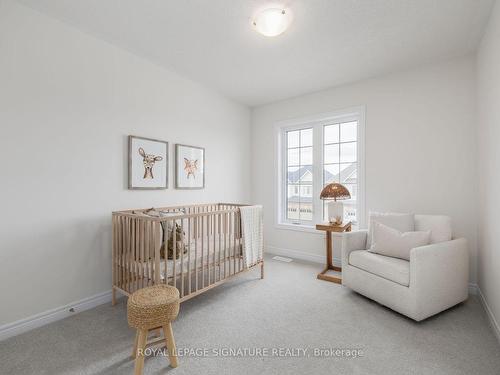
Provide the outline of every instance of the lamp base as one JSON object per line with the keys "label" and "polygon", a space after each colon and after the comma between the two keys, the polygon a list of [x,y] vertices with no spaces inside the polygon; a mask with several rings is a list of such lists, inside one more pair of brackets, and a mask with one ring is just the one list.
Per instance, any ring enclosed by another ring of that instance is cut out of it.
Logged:
{"label": "lamp base", "polygon": [[342,224],[344,216],[344,212],[343,203],[338,201],[332,201],[328,203],[328,218],[330,223],[338,225]]}

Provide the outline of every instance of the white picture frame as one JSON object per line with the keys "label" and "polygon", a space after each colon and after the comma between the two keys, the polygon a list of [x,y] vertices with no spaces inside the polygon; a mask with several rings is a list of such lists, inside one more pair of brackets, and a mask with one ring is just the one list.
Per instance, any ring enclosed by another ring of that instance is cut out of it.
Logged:
{"label": "white picture frame", "polygon": [[128,189],[168,189],[168,142],[154,139],[129,135],[129,140]]}
{"label": "white picture frame", "polygon": [[180,144],[176,144],[175,149],[175,185],[176,189],[204,189],[205,185],[205,148]]}

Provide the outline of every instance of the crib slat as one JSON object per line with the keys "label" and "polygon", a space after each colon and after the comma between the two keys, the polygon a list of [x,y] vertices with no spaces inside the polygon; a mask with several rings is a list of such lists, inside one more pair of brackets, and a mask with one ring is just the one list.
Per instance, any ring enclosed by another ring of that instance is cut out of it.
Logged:
{"label": "crib slat", "polygon": [[122,237],[121,224],[122,216],[118,217],[116,222],[117,226],[117,286],[121,288],[121,265],[120,267],[121,256],[122,242],[123,238]]}
{"label": "crib slat", "polygon": [[212,278],[212,282],[214,282],[216,281],[215,272],[215,254],[216,250],[215,245],[215,237],[216,223],[216,219],[215,221],[216,216],[215,215],[211,215],[212,231],[212,235],[211,239],[212,245],[212,272],[211,270]]}
{"label": "crib slat", "polygon": [[125,259],[124,261],[125,245],[126,241],[125,236],[126,236],[125,229],[125,217],[122,217],[120,221],[120,225],[121,237],[122,240],[120,245],[120,288],[125,289],[124,283],[125,281]]}
{"label": "crib slat", "polygon": [[215,283],[217,280],[217,276],[216,272],[217,260],[215,256],[215,255],[217,252],[216,245],[217,241],[217,237],[216,233],[217,229],[217,214],[213,215],[213,220],[214,232],[213,230],[214,244],[213,263],[213,282]]}
{"label": "crib slat", "polygon": [[[209,234],[207,237],[208,247],[207,262],[208,282],[207,286],[212,284],[211,283],[211,275],[213,278],[212,271],[212,270],[210,266],[211,264],[211,248],[212,243],[211,239],[212,239],[213,216],[209,214],[208,218],[210,225],[209,224],[210,230]],[[212,251],[213,253],[213,248]]]}
{"label": "crib slat", "polygon": [[125,290],[126,289],[125,284],[125,271],[126,273],[125,264],[125,259],[126,239],[126,229],[125,225],[126,221],[124,217],[121,222],[122,238],[121,259],[121,288]]}
{"label": "crib slat", "polygon": [[207,265],[208,281],[207,285],[211,285],[211,277],[210,258],[211,243],[212,223],[212,216],[208,214],[207,218],[208,226],[209,229],[207,233]]}
{"label": "crib slat", "polygon": [[164,257],[164,270],[163,274],[165,282],[168,286],[168,235],[169,237],[168,231],[169,225],[168,221],[164,221],[166,222],[162,222],[163,226],[163,237]]}
{"label": "crib slat", "polygon": [[[208,268],[210,263],[210,225],[209,220],[210,222],[210,216],[206,215],[204,216],[205,220],[205,235],[204,239],[205,243],[204,242],[205,248],[205,258],[203,258],[203,269],[206,270],[205,278],[203,278],[203,286],[205,287],[209,285],[210,283],[210,269]],[[209,208],[209,206],[205,207],[205,213],[207,213]]]}
{"label": "crib slat", "polygon": [[155,276],[156,278],[155,271],[156,273],[155,266],[155,256],[154,251],[155,247],[154,236],[154,224],[151,220],[149,223],[149,258],[151,273],[151,285],[155,285]]}
{"label": "crib slat", "polygon": [[126,259],[127,263],[127,291],[130,292],[131,288],[132,279],[131,270],[131,260],[132,240],[133,240],[132,235],[132,219],[128,217],[127,222],[127,231],[128,235],[127,236],[128,242]]}
{"label": "crib slat", "polygon": [[150,221],[146,221],[145,226],[145,255],[146,267],[147,273],[146,286],[150,286],[151,281],[153,276],[152,271],[153,273],[151,266],[151,256],[150,252],[151,240],[151,223]]}
{"label": "crib slat", "polygon": [[[204,266],[205,269],[206,267],[207,277],[207,281],[206,286],[210,285],[210,271],[209,267],[210,259],[210,216],[206,215],[205,217],[206,225],[206,236],[205,240],[206,246],[206,262]],[[205,212],[208,212],[209,207],[207,207]]]}
{"label": "crib slat", "polygon": [[172,234],[173,248],[173,270],[172,274],[173,278],[173,286],[176,287],[176,281],[177,277],[176,268],[177,256],[176,258],[177,252],[177,241],[176,236],[177,228],[177,224],[176,220],[173,220]]}
{"label": "crib slat", "polygon": [[142,221],[138,218],[136,223],[137,227],[137,260],[136,258],[137,264],[137,289],[141,289],[143,275],[142,272],[141,251],[142,238],[141,233],[141,227]]}
{"label": "crib slat", "polygon": [[239,241],[239,245],[238,250],[239,248],[240,266],[240,271],[243,271],[244,267],[243,248],[243,244],[242,225],[242,220],[241,213],[238,209],[239,221],[238,229]]}
{"label": "crib slat", "polygon": [[238,214],[235,210],[234,215],[234,224],[235,226],[233,235],[234,237],[234,254],[235,270],[235,274],[239,272],[239,262],[238,243],[238,239],[237,235],[238,229]]}
{"label": "crib slat", "polygon": [[144,286],[144,234],[144,224],[145,224],[143,220],[139,220],[139,229],[140,233],[139,234],[140,240],[139,244],[140,250],[139,248],[140,253],[139,258],[139,262],[140,282],[140,287],[143,288]]}
{"label": "crib slat", "polygon": [[127,224],[125,228],[127,232],[127,246],[125,249],[125,268],[126,274],[125,272],[126,280],[127,280],[125,286],[127,292],[130,291],[130,244],[131,240],[130,235],[131,237],[130,224],[130,219],[128,216],[127,221],[126,219]]}
{"label": "crib slat", "polygon": [[234,271],[233,252],[233,241],[231,241],[231,236],[233,225],[233,213],[229,211],[228,233],[229,251],[229,275],[234,275]]}
{"label": "crib slat", "polygon": [[147,256],[148,252],[147,248],[148,244],[147,238],[148,234],[147,229],[148,222],[147,221],[143,221],[142,225],[142,229],[143,233],[141,249],[142,253],[141,252],[142,259],[143,275],[144,279],[143,280],[142,287],[144,287],[148,286],[148,260]]}
{"label": "crib slat", "polygon": [[154,222],[150,221],[150,228],[149,249],[150,269],[151,275],[151,279],[150,281],[151,285],[155,285],[155,258],[154,254],[155,244],[155,233]]}
{"label": "crib slat", "polygon": [[116,242],[117,240],[116,249],[116,256],[115,254],[116,260],[116,276],[115,274],[116,280],[116,286],[120,288],[120,261],[121,241],[122,239],[121,234],[121,230],[120,226],[121,218],[119,215],[115,220],[116,226]]}
{"label": "crib slat", "polygon": [[135,243],[136,239],[135,232],[135,220],[134,218],[130,218],[130,238],[129,263],[129,274],[130,280],[128,289],[131,293],[132,292],[134,291],[135,277],[135,258],[134,254],[135,250]]}
{"label": "crib slat", "polygon": [[132,218],[128,218],[128,226],[127,230],[128,234],[127,261],[127,292],[131,292],[133,280],[132,269],[132,254],[133,242],[134,238],[133,235]]}
{"label": "crib slat", "polygon": [[152,278],[152,271],[150,262],[151,262],[150,246],[151,228],[151,223],[150,221],[146,221],[145,226],[145,256],[147,275],[146,282],[146,286],[149,286]]}
{"label": "crib slat", "polygon": [[232,240],[231,236],[232,230],[232,214],[233,213],[229,212],[228,217],[228,276],[231,276],[232,274]]}
{"label": "crib slat", "polygon": [[185,245],[184,226],[184,221],[185,220],[181,219],[181,231],[182,235],[181,250],[180,248],[181,254],[181,297],[185,296],[184,295],[184,251]]}
{"label": "crib slat", "polygon": [[134,219],[130,218],[129,221],[129,228],[130,232],[129,237],[129,245],[128,260],[129,278],[128,291],[132,292],[133,290],[133,284],[134,280],[133,267],[134,263],[133,262],[133,254],[135,237],[134,230],[135,229],[133,225],[134,223]]}
{"label": "crib slat", "polygon": [[145,256],[146,276],[147,274],[146,282],[146,286],[150,286],[151,276],[150,257],[151,259],[150,252],[150,226],[151,222],[146,220],[145,225],[145,244],[144,242],[145,250]]}
{"label": "crib slat", "polygon": [[130,258],[131,236],[131,230],[130,219],[128,216],[126,219],[126,238],[125,259],[125,272],[126,270],[125,277],[126,277],[125,288],[126,291],[129,291],[130,287]]}
{"label": "crib slat", "polygon": [[125,291],[126,289],[127,278],[126,271],[127,273],[126,263],[126,259],[128,243],[127,226],[127,217],[125,217],[122,224],[123,235],[123,239],[122,260],[122,287]]}
{"label": "crib slat", "polygon": [[156,242],[155,244],[156,236],[156,231],[155,224],[152,220],[150,223],[150,226],[149,249],[150,268],[151,272],[151,285],[155,285],[156,281],[156,275],[158,271],[157,270],[155,262],[156,261],[155,254]]}
{"label": "crib slat", "polygon": [[198,273],[199,275],[198,268],[198,250],[199,238],[198,234],[199,228],[198,217],[194,217],[196,218],[193,218],[195,227],[194,226],[195,236],[195,257],[194,262],[195,262],[194,266],[195,272],[195,291],[199,290],[198,289]]}
{"label": "crib slat", "polygon": [[191,225],[192,219],[190,218],[188,218],[188,293],[189,295],[192,291],[191,286]]}
{"label": "crib slat", "polygon": [[232,233],[233,237],[233,274],[237,273],[236,272],[236,220],[237,220],[236,216],[236,212],[233,212],[233,229]]}
{"label": "crib slat", "polygon": [[204,239],[206,216],[201,216],[201,227],[202,225],[201,232],[201,255],[202,275],[201,279],[202,283],[202,289],[205,285],[205,273],[204,268],[205,270],[204,250]]}
{"label": "crib slat", "polygon": [[140,256],[140,228],[139,226],[140,222],[138,219],[134,219],[135,223],[135,230],[136,234],[135,249],[134,259],[135,271],[135,290],[138,290],[140,287],[140,264],[139,260]]}
{"label": "crib slat", "polygon": [[133,237],[132,244],[131,265],[133,266],[131,267],[132,273],[132,280],[131,291],[133,291],[137,290],[137,280],[138,282],[137,273],[137,260],[136,262],[137,256],[136,252],[137,250],[137,234],[136,219],[134,218],[135,219],[131,219],[132,225],[132,233]]}
{"label": "crib slat", "polygon": [[[206,236],[206,243],[207,249],[206,247],[207,253],[206,251],[207,262],[203,261],[203,266],[204,270],[206,267],[207,271],[207,281],[206,286],[210,285],[210,267],[209,269],[210,261],[210,216],[205,216],[206,223],[207,227]],[[208,212],[208,208],[207,206],[207,211],[205,212]]]}
{"label": "crib slat", "polygon": [[154,250],[154,283],[156,284],[160,284],[161,282],[161,272],[160,253],[160,249],[161,245],[159,235],[158,237],[159,222],[153,222]]}
{"label": "crib slat", "polygon": [[228,256],[227,246],[228,242],[227,240],[228,226],[228,215],[226,212],[224,215],[224,277],[225,279],[228,275],[227,269],[229,265]]}
{"label": "crib slat", "polygon": [[212,233],[213,239],[213,266],[212,264],[213,272],[213,281],[215,284],[216,280],[216,228],[217,220],[216,222],[217,215],[213,215],[213,220],[212,218],[213,224],[213,235]]}
{"label": "crib slat", "polygon": [[219,254],[218,252],[219,257],[218,261],[218,279],[220,282],[221,278],[221,257],[222,253],[221,244],[221,234],[222,218],[222,214],[219,214],[218,217],[218,248]]}

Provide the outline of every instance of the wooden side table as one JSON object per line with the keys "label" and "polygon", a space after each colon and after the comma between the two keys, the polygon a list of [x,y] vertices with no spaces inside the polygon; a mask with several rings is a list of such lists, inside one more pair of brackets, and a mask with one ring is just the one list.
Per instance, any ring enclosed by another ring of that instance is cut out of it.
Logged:
{"label": "wooden side table", "polygon": [[326,257],[327,263],[326,267],[322,272],[317,275],[317,278],[323,280],[333,282],[338,284],[342,284],[342,276],[337,276],[327,275],[327,272],[330,270],[341,272],[342,268],[333,265],[332,232],[351,232],[351,222],[349,222],[344,224],[338,225],[328,223],[320,224],[316,224],[316,230],[320,230],[325,231],[326,235]]}

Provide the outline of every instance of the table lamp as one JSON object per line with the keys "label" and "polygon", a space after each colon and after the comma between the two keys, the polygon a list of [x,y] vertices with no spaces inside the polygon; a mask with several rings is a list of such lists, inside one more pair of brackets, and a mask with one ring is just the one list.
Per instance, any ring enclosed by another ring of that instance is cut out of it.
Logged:
{"label": "table lamp", "polygon": [[336,200],[350,199],[351,197],[349,192],[346,187],[339,183],[331,183],[326,186],[322,190],[320,195],[320,199],[325,200],[334,200],[328,203],[328,219],[331,224],[341,225],[343,221],[344,212],[343,203]]}

